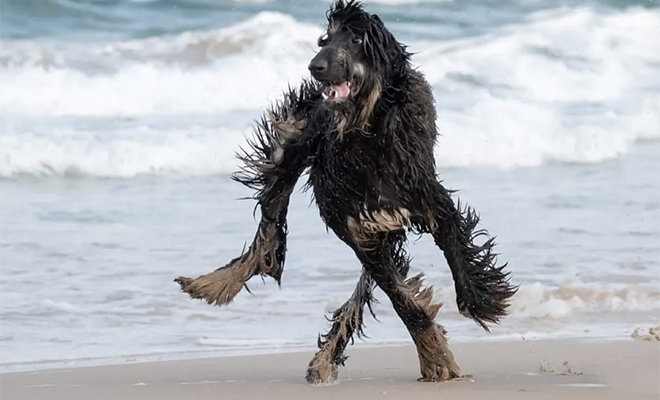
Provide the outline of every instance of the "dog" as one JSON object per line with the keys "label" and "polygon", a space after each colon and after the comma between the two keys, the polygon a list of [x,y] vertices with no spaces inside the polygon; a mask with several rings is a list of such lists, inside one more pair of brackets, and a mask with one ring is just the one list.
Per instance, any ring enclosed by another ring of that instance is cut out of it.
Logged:
{"label": "dog", "polygon": [[406,251],[407,234],[430,234],[446,260],[454,280],[458,311],[489,332],[488,323],[497,324],[507,313],[510,299],[519,289],[510,283],[510,272],[503,271],[508,264],[497,266],[494,239],[483,229],[476,230],[479,219],[473,209],[452,200],[452,191],[445,188],[437,178],[433,149],[437,141],[436,112],[432,90],[422,74],[411,66],[411,55],[404,44],[399,43],[377,15],[368,14],[360,2],[336,0],[327,13],[327,30],[318,40],[319,50],[308,65],[312,79],[304,79],[298,88],[291,88],[257,121],[253,138],[248,141],[249,148],[237,154],[243,165],[232,177],[253,190],[262,216],[249,249],[214,272],[194,278],[179,277],[175,280],[190,297],[215,305],[226,305],[245,287],[248,280],[257,275],[272,277],[280,285],[286,253],[287,215],[290,196],[299,178],[307,172],[306,190],[311,189],[322,220],[333,233],[354,252],[363,269],[352,296],[332,314],[329,332],[319,336],[318,351],[307,366],[306,379],[309,383],[330,382],[338,378],[338,369],[346,360],[345,349],[354,336],[364,337],[364,308],[371,310],[375,285],[382,289],[409,332],[418,354],[421,376],[418,381],[446,381],[464,376],[447,344],[446,330],[434,321],[442,304],[433,302],[433,287],[423,287],[423,274],[408,278],[411,260]]}

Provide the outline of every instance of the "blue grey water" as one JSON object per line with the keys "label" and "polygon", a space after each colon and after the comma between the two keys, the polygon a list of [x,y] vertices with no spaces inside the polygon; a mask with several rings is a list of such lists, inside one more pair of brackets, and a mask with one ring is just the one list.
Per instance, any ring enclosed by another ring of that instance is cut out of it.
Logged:
{"label": "blue grey water", "polygon": [[[175,276],[204,274],[237,255],[255,233],[254,202],[238,199],[252,193],[228,178],[239,167],[234,155],[267,105],[304,76],[323,25],[328,1],[118,0],[3,0],[0,8],[0,362],[3,371],[72,362],[192,356],[311,349],[328,324],[324,316],[349,296],[361,269],[355,257],[322,224],[308,194],[296,191],[291,203],[289,249],[281,289],[272,281],[251,280],[252,295],[242,292],[230,307],[220,308],[187,298],[172,280]],[[443,257],[428,238],[410,238],[415,272],[424,271],[444,306],[437,320],[447,327],[451,341],[571,337],[616,340],[660,323],[660,40],[660,8],[658,1],[384,0],[365,2],[415,54],[413,61],[433,85],[442,136],[436,150],[438,171],[445,184],[481,213],[482,225],[497,237],[500,260],[508,263],[515,283],[521,285],[508,317],[488,334],[456,312],[452,282]],[[366,345],[408,342],[408,335],[380,290],[376,321],[368,318]]]}

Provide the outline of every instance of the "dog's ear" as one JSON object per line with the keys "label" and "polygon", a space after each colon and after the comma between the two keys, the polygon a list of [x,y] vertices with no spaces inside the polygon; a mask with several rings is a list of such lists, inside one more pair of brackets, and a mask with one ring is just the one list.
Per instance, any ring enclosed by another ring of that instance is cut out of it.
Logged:
{"label": "dog's ear", "polygon": [[378,31],[379,35],[383,35],[389,33],[386,28],[384,23],[381,19],[377,14],[372,14],[369,19],[369,22],[372,28]]}
{"label": "dog's ear", "polygon": [[377,14],[372,14],[369,18],[369,27],[366,32],[365,49],[366,54],[372,61],[372,65],[386,70],[388,75],[398,76],[402,74],[407,61],[407,55],[405,51],[398,42],[391,32],[388,31],[383,22]]}

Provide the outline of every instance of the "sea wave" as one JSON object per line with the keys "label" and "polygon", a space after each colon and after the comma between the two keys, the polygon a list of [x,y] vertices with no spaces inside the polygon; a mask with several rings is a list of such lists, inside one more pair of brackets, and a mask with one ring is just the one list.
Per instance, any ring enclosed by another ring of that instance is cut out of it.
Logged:
{"label": "sea wave", "polygon": [[[217,30],[148,38],[102,45],[60,45],[21,41],[2,41],[0,114],[6,122],[0,137],[0,177],[76,175],[130,177],[145,174],[205,174],[228,173],[237,169],[234,154],[254,120],[289,85],[294,85],[304,76],[322,27],[299,22],[285,13],[263,12],[236,25]],[[636,7],[615,13],[602,13],[589,8],[563,8],[534,14],[526,21],[480,37],[455,40],[410,43],[414,62],[427,77],[436,96],[441,136],[436,154],[439,167],[532,167],[554,162],[597,163],[627,154],[636,141],[660,139],[660,43],[652,38],[660,36],[660,14]],[[103,129],[74,129],[59,122],[64,118],[130,119],[136,123],[119,131]],[[190,128],[168,129],[145,128],[144,118],[166,118],[189,122]],[[53,121],[49,131],[24,124],[14,130],[17,121],[45,119]],[[195,119],[220,114],[224,116],[200,129]]]}
{"label": "sea wave", "polygon": [[3,41],[0,62],[0,78],[4,83],[0,98],[0,113],[7,115],[36,116],[121,116],[170,115],[180,113],[207,113],[239,109],[258,109],[276,98],[286,86],[299,80],[321,30],[310,25],[299,23],[285,13],[263,12],[241,23],[227,28],[209,32],[187,32],[182,34],[116,43],[102,46],[67,45],[48,45],[19,41]]}
{"label": "sea wave", "polygon": [[181,175],[192,176],[230,173],[237,169],[236,151],[245,144],[245,137],[250,131],[246,131],[197,127],[183,132],[177,130],[167,131],[155,131],[146,125],[125,131],[103,132],[60,131],[46,134],[28,133],[0,136],[0,177],[8,178],[57,176],[70,177],[131,178],[144,175]]}
{"label": "sea wave", "polygon": [[[240,164],[235,154],[242,148],[248,148],[246,139],[252,135],[252,128],[234,129],[201,127],[170,131],[154,130],[146,126],[139,126],[133,129],[113,132],[59,131],[46,134],[35,132],[0,135],[0,177],[16,179],[24,177],[75,177],[130,178],[147,175],[158,176],[186,176],[227,175],[237,170]],[[492,140],[479,130],[471,132],[455,124],[457,131],[442,138],[434,151],[439,168],[450,167],[467,168],[489,166],[504,168],[538,166],[548,162],[595,163],[625,154],[634,141],[642,137],[618,132],[612,134],[583,132],[576,135],[544,136],[533,132],[527,137],[515,137],[509,133]]]}
{"label": "sea wave", "polygon": [[660,291],[645,285],[629,285],[617,288],[600,287],[583,285],[567,285],[556,287],[547,286],[540,283],[533,283],[522,287],[513,299],[510,313],[517,318],[544,318],[548,317],[558,319],[571,316],[576,313],[596,313],[600,312],[611,313],[640,312],[651,312],[660,310]]}
{"label": "sea wave", "polygon": [[536,166],[551,162],[597,163],[628,153],[633,143],[640,140],[654,140],[660,138],[660,44],[652,38],[660,35],[660,14],[642,9],[634,9],[612,14],[602,14],[588,8],[567,8],[534,14],[526,23],[512,25],[490,36],[422,45],[415,60],[435,88],[440,117],[439,124],[444,135],[439,150],[441,159],[446,165],[507,167]]}

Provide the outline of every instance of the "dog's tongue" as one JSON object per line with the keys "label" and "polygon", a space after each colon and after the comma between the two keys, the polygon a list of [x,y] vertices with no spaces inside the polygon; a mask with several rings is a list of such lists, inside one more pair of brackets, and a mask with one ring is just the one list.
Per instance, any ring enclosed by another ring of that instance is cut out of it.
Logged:
{"label": "dog's tongue", "polygon": [[338,98],[344,98],[348,97],[350,93],[350,89],[347,84],[346,82],[335,85],[330,86],[334,92],[335,91],[337,99]]}

